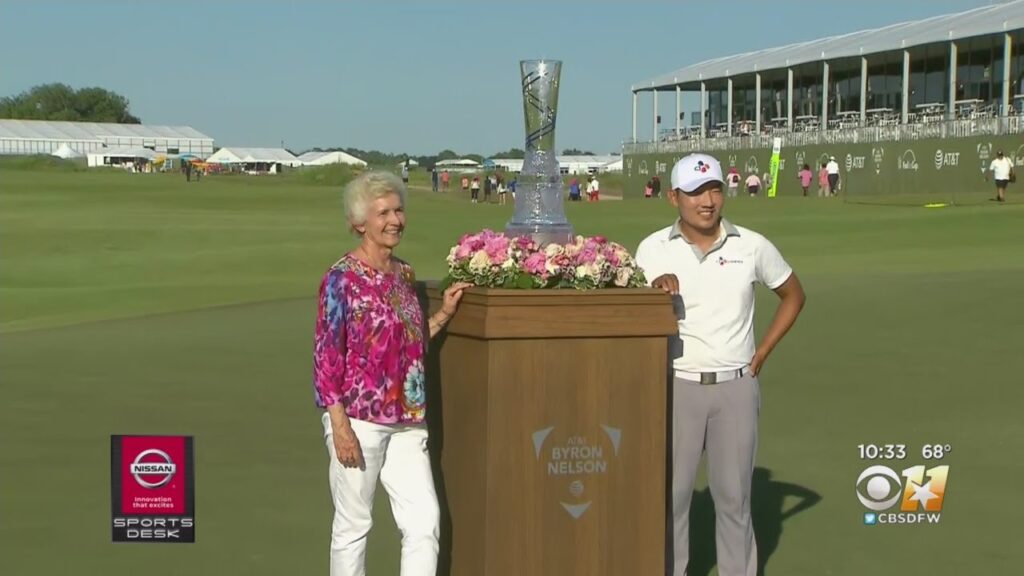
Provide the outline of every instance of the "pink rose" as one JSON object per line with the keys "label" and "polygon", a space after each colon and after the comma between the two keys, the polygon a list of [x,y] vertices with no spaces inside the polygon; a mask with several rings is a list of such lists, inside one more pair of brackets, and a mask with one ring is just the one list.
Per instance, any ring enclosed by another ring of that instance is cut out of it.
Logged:
{"label": "pink rose", "polygon": [[523,268],[526,272],[532,275],[546,277],[547,275],[547,262],[545,254],[542,252],[534,252],[524,260]]}
{"label": "pink rose", "polygon": [[492,236],[485,241],[484,248],[492,262],[499,264],[503,263],[508,257],[509,239],[503,236]]}
{"label": "pink rose", "polygon": [[474,251],[468,243],[461,243],[456,247],[454,255],[456,259],[464,259],[469,257]]}
{"label": "pink rose", "polygon": [[577,261],[582,264],[591,264],[596,262],[598,253],[595,247],[591,246],[585,246],[579,254],[577,258]]}

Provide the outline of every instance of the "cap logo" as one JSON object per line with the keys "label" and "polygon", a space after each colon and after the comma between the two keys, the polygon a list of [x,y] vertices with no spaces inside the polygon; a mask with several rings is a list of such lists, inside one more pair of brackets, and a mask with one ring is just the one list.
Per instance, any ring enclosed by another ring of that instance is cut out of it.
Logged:
{"label": "cap logo", "polygon": [[710,168],[710,164],[706,163],[701,160],[700,159],[694,167],[694,171],[697,172],[706,173]]}

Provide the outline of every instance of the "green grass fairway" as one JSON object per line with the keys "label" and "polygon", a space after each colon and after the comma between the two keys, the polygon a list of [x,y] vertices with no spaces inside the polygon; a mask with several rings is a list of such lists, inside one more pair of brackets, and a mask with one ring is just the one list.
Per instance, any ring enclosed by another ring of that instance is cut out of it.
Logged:
{"label": "green grass fairway", "polygon": [[[188,186],[180,176],[0,169],[0,492],[0,575],[9,576],[64,575],[326,575],[331,512],[326,475],[326,457],[310,386],[311,344],[316,291],[323,271],[355,243],[345,230],[339,189],[272,177],[211,177]],[[1023,565],[1018,481],[1024,476],[1024,393],[1020,364],[1024,330],[1024,203],[931,209],[847,204],[816,198],[737,199],[726,204],[727,216],[772,238],[800,275],[808,292],[808,306],[794,330],[765,366],[754,516],[769,575],[1013,574]],[[177,546],[111,544],[110,539],[109,435],[113,434],[188,434],[196,436],[197,544]],[[858,459],[858,443],[907,443],[907,466],[926,463],[919,454],[924,442],[951,444],[949,481],[941,524],[930,526],[865,526],[853,485],[868,462]],[[441,277],[448,248],[463,232],[505,225],[512,206],[475,205],[450,197],[414,190],[408,210],[409,228],[400,251],[424,279]],[[671,222],[673,211],[661,201],[568,204],[568,215],[580,233],[605,235],[633,249],[644,235]],[[398,541],[384,497],[380,499],[369,551],[370,575],[397,575]],[[709,501],[703,491],[694,504],[697,542],[691,575],[713,575],[714,535]],[[761,290],[759,328],[767,326],[775,296]],[[813,505],[788,514],[801,500]]]}

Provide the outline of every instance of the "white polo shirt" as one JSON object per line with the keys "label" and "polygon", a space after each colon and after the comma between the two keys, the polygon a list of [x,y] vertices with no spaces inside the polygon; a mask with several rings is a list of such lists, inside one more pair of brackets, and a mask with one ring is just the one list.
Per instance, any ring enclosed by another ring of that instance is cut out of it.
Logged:
{"label": "white polo shirt", "polygon": [[1013,166],[1009,158],[1004,156],[1002,159],[998,158],[993,159],[989,168],[994,174],[994,180],[1009,180],[1011,171]]}
{"label": "white polo shirt", "polygon": [[678,278],[682,305],[676,308],[681,348],[673,350],[673,369],[690,372],[713,372],[739,369],[748,365],[755,351],[753,327],[754,307],[754,282],[759,282],[773,290],[784,284],[792,274],[792,270],[775,246],[763,236],[751,230],[734,225],[723,219],[721,223],[721,236],[706,255],[686,240],[679,231],[678,222],[652,234],[640,243],[635,256],[649,283],[663,274],[673,274]]}

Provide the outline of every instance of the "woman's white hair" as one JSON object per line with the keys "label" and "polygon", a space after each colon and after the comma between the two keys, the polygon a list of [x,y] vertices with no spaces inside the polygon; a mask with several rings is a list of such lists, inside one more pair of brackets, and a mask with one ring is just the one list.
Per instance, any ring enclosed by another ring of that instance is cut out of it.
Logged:
{"label": "woman's white hair", "polygon": [[406,205],[407,192],[404,184],[397,176],[389,172],[379,171],[370,171],[362,174],[349,182],[344,191],[344,203],[345,211],[349,224],[350,231],[357,235],[361,234],[354,228],[365,223],[370,204],[376,200],[392,194],[398,194],[402,207]]}

